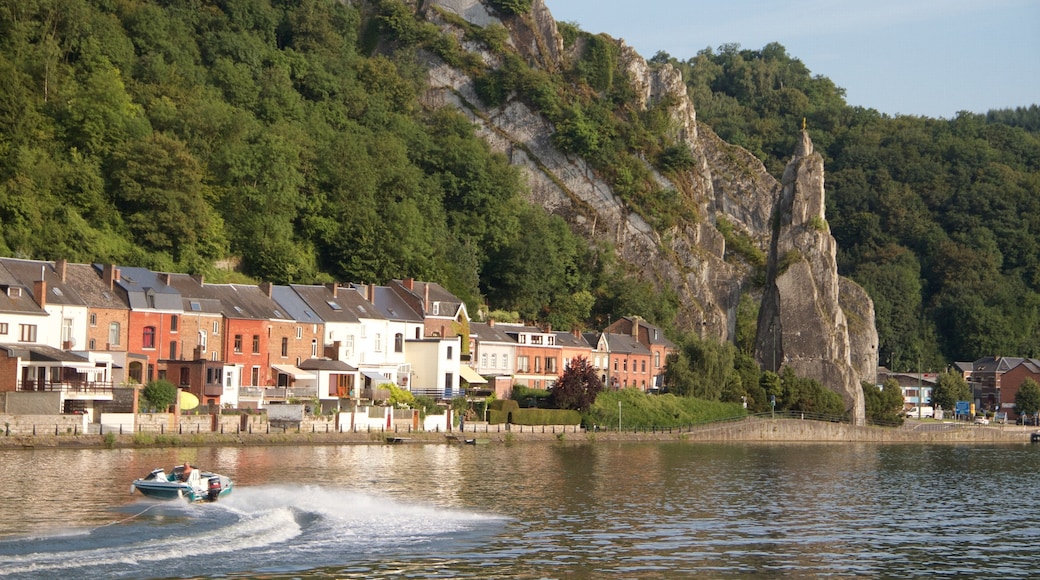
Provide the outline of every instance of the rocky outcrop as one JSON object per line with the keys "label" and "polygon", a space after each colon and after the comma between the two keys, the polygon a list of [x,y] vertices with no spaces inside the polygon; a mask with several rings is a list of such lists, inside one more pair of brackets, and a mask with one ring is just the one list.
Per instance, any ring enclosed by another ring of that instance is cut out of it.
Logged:
{"label": "rocky outcrop", "polygon": [[[526,174],[532,201],[568,220],[574,230],[592,241],[607,241],[615,247],[620,258],[643,269],[647,278],[679,293],[683,307],[675,322],[680,328],[725,340],[734,340],[737,306],[743,293],[762,298],[757,355],[767,369],[790,363],[799,375],[815,378],[843,395],[855,419],[863,417],[863,400],[858,380],[871,379],[876,365],[877,339],[870,300],[858,286],[837,276],[834,241],[824,222],[823,166],[806,133],[781,186],[749,152],[721,141],[710,129],[699,125],[681,75],[670,66],[652,66],[619,39],[619,56],[636,94],[632,106],[641,110],[668,99],[674,141],[687,144],[697,162],[679,184],[655,175],[664,188],[679,190],[696,209],[700,219],[660,233],[627,207],[581,158],[566,156],[552,146],[553,125],[517,99],[498,107],[483,106],[468,75],[431,57],[426,105],[454,107],[468,115],[484,138]],[[428,0],[420,4],[420,12],[447,32],[462,36],[441,13],[450,13],[478,27],[501,23],[510,32],[510,44],[527,62],[557,71],[567,56],[555,22],[543,0],[533,0],[529,14],[502,17],[478,0]],[[740,260],[727,259],[725,240],[715,224],[723,218],[771,257],[765,292],[755,282],[755,267]],[[495,64],[499,57],[475,43],[466,47],[479,52],[483,62]]]}
{"label": "rocky outcrop", "polygon": [[855,311],[861,335],[853,340],[848,317],[842,307],[842,287],[847,299],[863,299],[867,294],[849,280],[842,283],[837,273],[835,239],[830,235],[824,213],[824,174],[822,157],[814,152],[808,132],[803,129],[793,158],[785,169],[781,184],[780,194],[774,207],[773,232],[767,268],[767,284],[759,313],[756,353],[759,362],[777,372],[781,366],[789,366],[800,376],[815,378],[843,396],[854,424],[862,424],[864,420],[864,399],[859,380],[867,378],[860,371],[869,364],[876,368],[876,354],[873,360],[864,359],[874,348],[865,353],[853,353],[852,346],[876,345],[877,339],[873,323],[873,308],[858,307]]}

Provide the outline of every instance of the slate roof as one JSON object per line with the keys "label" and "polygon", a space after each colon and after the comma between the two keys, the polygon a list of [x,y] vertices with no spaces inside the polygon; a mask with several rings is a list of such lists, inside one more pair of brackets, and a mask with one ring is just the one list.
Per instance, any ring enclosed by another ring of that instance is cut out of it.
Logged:
{"label": "slate roof", "polygon": [[272,298],[290,318],[302,323],[317,324],[323,324],[324,322],[292,287],[283,285],[275,285],[271,287]]}
{"label": "slate roof", "polygon": [[334,297],[332,290],[326,286],[291,285],[293,289],[302,298],[315,314],[327,323],[359,323],[361,318],[372,319],[386,319],[383,315],[357,291],[349,286],[338,286]]}
{"label": "slate roof", "polygon": [[556,345],[569,348],[594,348],[583,335],[576,336],[572,333],[568,332],[555,332],[555,341]]}
{"label": "slate roof", "polygon": [[391,288],[384,286],[372,286],[353,284],[353,289],[364,297],[370,289],[374,296],[372,304],[384,318],[389,320],[422,323],[424,319],[423,314],[408,302],[413,302],[403,297]]}
{"label": "slate roof", "polygon": [[325,358],[312,358],[302,361],[298,367],[302,370],[322,370],[344,372],[356,372],[358,369],[342,361]]}
{"label": "slate roof", "polygon": [[223,308],[224,315],[228,318],[281,321],[292,320],[276,302],[257,286],[233,284],[220,284],[218,285],[206,285],[220,297]]}
{"label": "slate roof", "polygon": [[477,338],[478,341],[485,342],[516,343],[515,339],[503,330],[501,326],[495,325],[493,326],[487,323],[471,322],[469,325],[470,333]]}
{"label": "slate roof", "polygon": [[169,285],[177,290],[181,297],[184,314],[199,313],[217,315],[223,315],[223,306],[219,292],[215,290],[213,285],[207,285],[195,277],[185,274],[171,274],[169,276]]}
{"label": "slate roof", "polygon": [[35,296],[35,282],[43,279],[46,283],[46,292],[45,303],[57,305],[86,306],[85,302],[80,296],[76,289],[62,281],[51,262],[31,260],[23,260],[11,258],[0,258],[0,263],[9,275],[9,280],[13,280],[18,285],[27,290],[32,299],[39,304],[39,297]]}
{"label": "slate roof", "polygon": [[177,290],[159,280],[159,274],[143,267],[119,267],[120,273],[120,278],[116,283],[127,293],[131,309],[137,310],[144,309],[153,309],[175,311],[183,311],[181,296]]}
{"label": "slate roof", "polygon": [[122,288],[115,286],[111,289],[107,286],[102,278],[100,267],[88,264],[81,264],[67,263],[66,268],[66,283],[74,288],[88,307],[125,310],[129,308],[129,302],[126,293]]}

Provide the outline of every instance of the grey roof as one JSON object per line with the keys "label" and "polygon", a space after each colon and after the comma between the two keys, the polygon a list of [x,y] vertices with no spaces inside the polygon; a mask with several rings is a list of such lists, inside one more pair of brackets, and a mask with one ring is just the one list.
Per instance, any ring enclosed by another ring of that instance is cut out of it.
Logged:
{"label": "grey roof", "polygon": [[610,353],[618,353],[643,354],[649,355],[650,351],[648,347],[638,341],[630,335],[626,334],[608,333],[602,334],[606,339]]}
{"label": "grey roof", "polygon": [[223,308],[224,315],[229,318],[239,318],[263,320],[291,320],[290,316],[285,313],[278,303],[266,295],[267,294],[256,285],[221,284],[206,286],[215,291],[220,298]]}
{"label": "grey roof", "polygon": [[356,372],[358,369],[342,361],[325,358],[313,358],[302,361],[298,367],[302,370],[323,370],[345,372]]}
{"label": "grey roof", "polygon": [[53,304],[79,306],[86,306],[85,302],[74,288],[61,279],[51,262],[5,258],[0,258],[0,262],[8,274],[7,279],[15,281],[18,285],[28,290],[28,292],[36,302],[40,302],[39,297],[35,296],[35,282],[42,280],[46,281],[46,304]]}
{"label": "grey roof", "polygon": [[40,315],[46,315],[45,311],[37,304],[32,295],[32,287],[28,288],[5,268],[2,262],[0,262],[0,312]]}
{"label": "grey roof", "polygon": [[515,344],[516,340],[502,329],[502,327],[485,323],[471,322],[469,325],[471,335],[475,336],[479,342],[492,342],[511,343]]}
{"label": "grey roof", "polygon": [[215,314],[222,315],[224,307],[219,292],[215,290],[213,285],[206,285],[198,278],[185,274],[171,274],[169,276],[169,285],[177,290],[181,296],[183,309],[186,314],[194,313]]}
{"label": "grey roof", "polygon": [[319,317],[292,287],[281,285],[275,285],[271,287],[272,298],[290,318],[302,323],[323,324],[324,320]]}
{"label": "grey roof", "polygon": [[409,279],[407,280],[392,280],[388,287],[411,304],[413,309],[423,316],[433,316],[432,304],[436,302],[440,304],[437,317],[450,318],[455,318],[458,314],[463,305],[463,301],[436,282],[423,282]]}
{"label": "grey roof", "polygon": [[555,332],[554,335],[556,336],[555,343],[560,346],[575,348],[594,348],[583,335],[579,334],[577,337],[573,333],[565,332]]}
{"label": "grey roof", "polygon": [[156,272],[140,267],[119,267],[120,273],[120,278],[116,283],[127,292],[131,309],[154,309],[176,311],[183,311],[181,296],[177,290],[159,280],[159,276]]}
{"label": "grey roof", "polygon": [[371,303],[380,313],[384,317],[390,320],[420,323],[424,320],[422,313],[414,308],[409,301],[391,288],[384,286],[371,286],[355,284],[352,286],[363,298],[370,289],[375,297]]}
{"label": "grey roof", "polygon": [[28,361],[45,362],[59,362],[90,363],[89,359],[71,352],[49,346],[36,344],[6,344],[0,346],[9,352],[14,353],[28,353]]}
{"label": "grey roof", "polygon": [[334,295],[332,289],[326,286],[291,285],[291,286],[306,303],[315,314],[327,323],[359,323],[362,318],[371,319],[386,319],[383,315],[357,291],[349,286],[338,286]]}
{"label": "grey roof", "polygon": [[125,290],[115,285],[111,289],[107,286],[102,278],[102,271],[93,265],[68,263],[66,267],[66,283],[74,288],[87,306],[94,308],[121,309],[129,309],[129,303]]}

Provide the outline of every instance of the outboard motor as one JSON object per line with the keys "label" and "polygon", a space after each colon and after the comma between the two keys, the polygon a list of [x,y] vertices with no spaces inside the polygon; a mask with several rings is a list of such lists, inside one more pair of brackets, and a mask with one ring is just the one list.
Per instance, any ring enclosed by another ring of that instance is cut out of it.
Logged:
{"label": "outboard motor", "polygon": [[222,489],[220,478],[215,476],[216,477],[210,477],[208,481],[208,501],[216,501]]}

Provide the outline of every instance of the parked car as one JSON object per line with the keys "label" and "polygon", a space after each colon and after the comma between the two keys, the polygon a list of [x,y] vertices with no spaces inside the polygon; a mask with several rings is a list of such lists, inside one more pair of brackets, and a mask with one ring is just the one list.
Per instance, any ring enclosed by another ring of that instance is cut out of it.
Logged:
{"label": "parked car", "polygon": [[988,418],[983,415],[980,415],[975,418],[975,423],[981,425],[987,425],[991,422]]}

